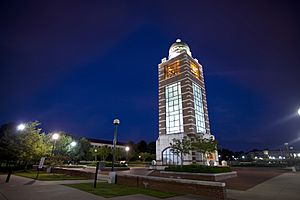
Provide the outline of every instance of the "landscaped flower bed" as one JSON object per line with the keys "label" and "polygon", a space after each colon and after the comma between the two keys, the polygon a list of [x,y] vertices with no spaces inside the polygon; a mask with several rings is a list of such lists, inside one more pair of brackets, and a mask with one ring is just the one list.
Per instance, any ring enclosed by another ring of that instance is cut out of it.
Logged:
{"label": "landscaped flower bed", "polygon": [[165,167],[165,171],[180,172],[198,173],[222,173],[231,172],[231,169],[228,167],[223,167],[211,166],[197,165],[193,164],[193,165],[174,166],[170,166],[166,168]]}

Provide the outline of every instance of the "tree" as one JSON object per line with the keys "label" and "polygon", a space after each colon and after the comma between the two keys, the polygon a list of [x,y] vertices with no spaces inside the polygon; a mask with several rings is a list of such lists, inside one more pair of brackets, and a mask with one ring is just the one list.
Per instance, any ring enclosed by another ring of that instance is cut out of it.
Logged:
{"label": "tree", "polygon": [[[68,135],[64,132],[56,132],[54,133],[49,133],[47,136],[49,141],[51,145],[51,152],[49,156],[49,159],[45,160],[47,161],[47,164],[49,164],[52,166],[62,165],[64,163],[71,160],[72,155],[76,154],[75,153],[71,148],[71,146],[70,145],[73,139]],[[52,139],[53,134],[55,134],[55,133],[59,134],[59,139],[55,140]]]}
{"label": "tree", "polygon": [[149,141],[147,148],[147,152],[151,154],[155,154],[156,152],[156,142],[154,141],[150,142]]}
{"label": "tree", "polygon": [[141,140],[137,145],[136,151],[138,152],[136,153],[147,152],[147,143],[143,140]]}
{"label": "tree", "polygon": [[0,163],[6,161],[7,165],[9,161],[17,161],[19,157],[20,148],[19,143],[20,145],[19,138],[16,132],[16,124],[12,123],[7,123],[9,124],[5,124],[0,127]]}
{"label": "tree", "polygon": [[230,160],[234,154],[234,152],[228,149],[223,148],[221,149],[220,149],[218,153],[221,157],[222,160]]}
{"label": "tree", "polygon": [[128,146],[130,149],[126,156],[127,156],[128,161],[132,159],[133,160],[137,160],[138,156],[137,150],[137,146],[133,141],[129,141],[126,146]]}
{"label": "tree", "polygon": [[115,161],[119,161],[123,156],[124,158],[124,153],[125,153],[123,149],[119,148],[115,148]]}
{"label": "tree", "polygon": [[194,141],[192,143],[192,149],[198,152],[202,153],[206,161],[207,157],[207,154],[210,153],[215,153],[213,152],[217,151],[217,141],[210,138],[209,139],[198,136],[197,135],[194,139]]}
{"label": "tree", "polygon": [[1,160],[6,160],[7,162],[11,161],[15,161],[22,162],[25,166],[25,170],[28,164],[35,162],[35,163],[43,157],[50,155],[51,149],[51,143],[47,135],[45,135],[39,127],[40,125],[39,121],[30,122],[25,125],[25,129],[21,131],[17,131],[16,128],[17,125],[13,123],[6,124],[0,127],[0,156]]}
{"label": "tree", "polygon": [[98,150],[98,155],[100,156],[102,161],[106,161],[107,158],[111,152],[111,148],[109,148],[106,144],[105,146],[101,146]]}
{"label": "tree", "polygon": [[26,124],[26,128],[17,135],[19,144],[19,159],[25,161],[25,170],[27,169],[27,165],[31,162],[37,162],[40,158],[44,156],[48,156],[50,154],[50,150],[51,148],[50,143],[44,133],[41,133],[41,128],[37,127],[41,124],[37,121],[33,122],[31,122]]}
{"label": "tree", "polygon": [[170,147],[172,148],[169,150],[173,153],[177,155],[180,155],[181,161],[181,167],[183,164],[183,156],[187,154],[192,150],[191,145],[191,141],[186,137],[188,136],[184,136],[181,140],[179,139],[174,138],[172,139],[173,143],[170,143]]}
{"label": "tree", "polygon": [[99,154],[100,148],[99,146],[95,146],[90,149],[92,155],[95,159],[95,161],[99,160],[97,158]]}
{"label": "tree", "polygon": [[[69,157],[70,155],[71,147],[70,145],[73,140],[71,136],[64,132],[59,132],[59,138],[54,144],[54,141],[52,141],[53,147],[53,154],[56,155],[65,156]],[[51,137],[53,134],[54,133],[50,133],[49,135],[48,133],[48,137],[52,140]]]}
{"label": "tree", "polygon": [[90,142],[86,138],[82,137],[79,141],[79,143],[77,149],[77,160],[88,160],[92,159],[92,154],[90,150],[92,146]]}
{"label": "tree", "polygon": [[134,150],[131,150],[131,147],[130,150],[125,152],[126,154],[126,160],[129,161],[133,159],[134,157],[135,159],[136,154]]}
{"label": "tree", "polygon": [[141,158],[143,162],[153,160],[153,155],[155,154],[151,154],[147,152],[143,152],[139,154],[140,158],[140,160]]}

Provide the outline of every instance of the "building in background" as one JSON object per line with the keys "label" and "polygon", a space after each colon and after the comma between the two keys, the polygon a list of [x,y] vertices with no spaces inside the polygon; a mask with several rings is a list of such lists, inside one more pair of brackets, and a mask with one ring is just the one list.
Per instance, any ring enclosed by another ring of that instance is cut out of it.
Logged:
{"label": "building in background", "polygon": [[[91,138],[87,138],[87,140],[89,140],[92,146],[95,147],[107,146],[111,148],[113,148],[113,141],[107,140],[97,139]],[[126,147],[126,143],[122,142],[118,142],[117,140],[116,147],[117,148],[124,149],[124,151]]]}
{"label": "building in background", "polygon": [[[197,59],[193,58],[189,46],[178,38],[175,43],[170,46],[168,59],[164,58],[158,66],[158,73],[159,87],[158,91],[159,97],[159,136],[156,142],[156,155],[157,163],[162,165],[169,164],[173,164],[177,165],[181,164],[181,159],[179,155],[173,154],[170,148],[170,144],[173,138],[180,139],[186,136],[192,139],[195,135],[201,135],[205,138],[214,138],[210,131],[204,79],[202,66]],[[203,155],[197,152],[192,152],[188,155],[184,155],[183,164],[200,163],[208,164],[211,159],[216,165],[218,161],[217,153],[208,155],[208,159],[205,161]]]}

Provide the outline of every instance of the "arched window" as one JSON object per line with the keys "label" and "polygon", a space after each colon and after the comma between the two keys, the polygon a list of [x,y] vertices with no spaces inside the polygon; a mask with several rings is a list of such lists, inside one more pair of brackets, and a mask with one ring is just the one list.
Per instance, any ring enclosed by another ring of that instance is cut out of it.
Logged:
{"label": "arched window", "polygon": [[178,155],[172,152],[170,147],[166,148],[162,153],[162,163],[165,165],[180,165],[181,163],[181,159],[180,155]]}

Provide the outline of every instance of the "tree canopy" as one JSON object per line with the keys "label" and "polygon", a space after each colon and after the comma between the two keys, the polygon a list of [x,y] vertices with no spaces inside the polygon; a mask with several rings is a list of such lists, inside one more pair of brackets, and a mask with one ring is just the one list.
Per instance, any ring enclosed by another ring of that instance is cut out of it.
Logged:
{"label": "tree canopy", "polygon": [[181,140],[179,139],[173,138],[172,143],[170,143],[171,151],[172,152],[177,155],[180,155],[181,161],[181,165],[183,165],[183,155],[189,154],[189,153],[192,149],[191,142],[187,136],[184,136]]}

